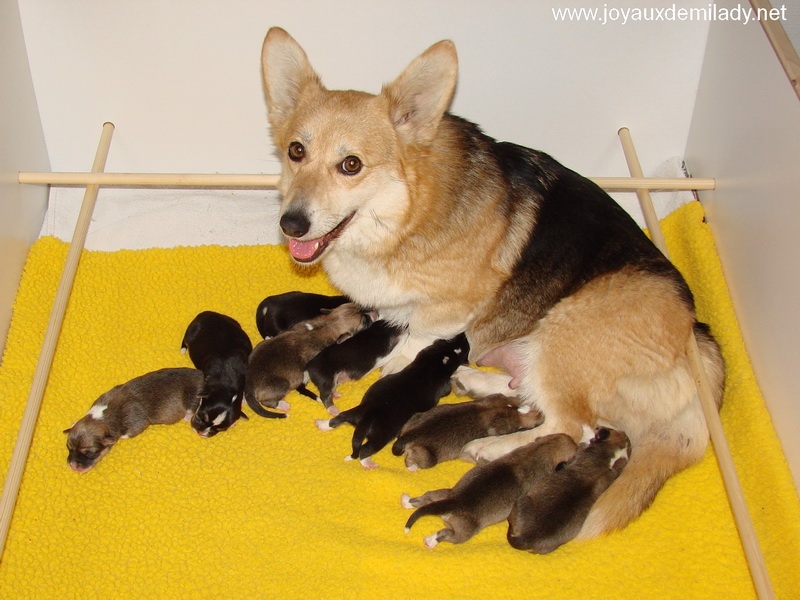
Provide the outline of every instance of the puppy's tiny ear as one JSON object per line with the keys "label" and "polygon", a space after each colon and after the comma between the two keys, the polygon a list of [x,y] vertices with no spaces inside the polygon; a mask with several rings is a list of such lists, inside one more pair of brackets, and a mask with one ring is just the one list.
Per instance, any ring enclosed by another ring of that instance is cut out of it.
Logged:
{"label": "puppy's tiny ear", "polygon": [[245,420],[249,420],[249,418],[245,412],[243,411],[241,411],[240,414],[240,418],[244,419]]}
{"label": "puppy's tiny ear", "polygon": [[597,429],[595,437],[593,441],[604,441],[609,438],[611,434],[609,429],[604,428]]}
{"label": "puppy's tiny ear", "polygon": [[344,333],[336,340],[336,344],[340,344],[353,336],[349,333]]}
{"label": "puppy's tiny ear", "polygon": [[71,427],[66,429],[62,432],[65,434],[69,434],[71,432],[72,428]]}
{"label": "puppy's tiny ear", "polygon": [[113,436],[107,435],[101,439],[101,442],[104,447],[108,447],[114,444],[116,440]]}

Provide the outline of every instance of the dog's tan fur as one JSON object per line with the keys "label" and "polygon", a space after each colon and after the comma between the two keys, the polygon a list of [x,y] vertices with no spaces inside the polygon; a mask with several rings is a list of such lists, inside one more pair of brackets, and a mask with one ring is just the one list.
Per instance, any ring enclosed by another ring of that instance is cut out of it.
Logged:
{"label": "dog's tan fur", "polygon": [[[531,287],[530,272],[518,272],[540,219],[541,198],[563,192],[565,180],[573,192],[602,193],[544,155],[518,153],[538,175],[521,182],[499,157],[509,149],[486,141],[446,111],[454,92],[458,63],[452,42],[439,42],[422,54],[378,94],[325,89],[300,46],[283,29],[273,28],[267,33],[262,54],[265,86],[274,142],[284,158],[280,187],[283,217],[302,214],[308,225],[290,239],[290,246],[319,240],[322,248],[309,261],[320,260],[333,283],[356,302],[379,309],[382,318],[408,326],[408,337],[390,369],[399,368],[431,341],[467,331],[472,360],[508,371],[523,403],[537,406],[545,416],[545,424],[533,431],[477,440],[468,446],[472,459],[493,459],[536,437],[562,431],[579,441],[583,426],[605,425],[627,432],[633,449],[629,466],[592,509],[581,535],[587,538],[625,525],[647,507],[667,477],[702,458],[709,437],[697,401],[684,347],[695,329],[719,405],[723,380],[722,360],[714,339],[696,322],[690,293],[677,273],[635,241],[636,252],[647,257],[600,272],[579,272],[580,287],[547,285],[548,271],[537,272],[536,288]],[[338,165],[355,155],[364,166],[356,175],[344,174]],[[304,145],[302,161],[289,157],[286,150],[295,142]]]}

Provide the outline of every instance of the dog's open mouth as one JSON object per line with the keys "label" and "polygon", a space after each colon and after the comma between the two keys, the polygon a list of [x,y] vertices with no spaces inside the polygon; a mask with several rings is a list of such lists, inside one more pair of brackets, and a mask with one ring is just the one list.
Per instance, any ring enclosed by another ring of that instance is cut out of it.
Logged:
{"label": "dog's open mouth", "polygon": [[355,211],[351,213],[329,232],[323,236],[315,239],[307,240],[301,240],[294,238],[290,239],[288,245],[291,256],[297,261],[303,263],[308,263],[317,259],[325,250],[332,241],[339,237],[355,215]]}

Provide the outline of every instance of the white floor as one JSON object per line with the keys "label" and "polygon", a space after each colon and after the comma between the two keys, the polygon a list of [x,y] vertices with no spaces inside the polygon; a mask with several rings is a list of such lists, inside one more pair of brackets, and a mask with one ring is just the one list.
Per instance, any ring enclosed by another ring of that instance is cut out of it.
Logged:
{"label": "white floor", "polygon": [[[283,242],[278,227],[278,193],[272,190],[149,189],[145,188],[127,189],[105,188],[99,192],[86,242],[86,249],[108,251],[157,247],[193,246],[214,244],[226,246],[275,244]],[[40,235],[51,235],[67,241],[71,239],[83,196],[83,188],[53,187],[50,193],[48,209]],[[661,192],[652,194],[660,218],[694,198],[691,192]],[[635,193],[614,193],[614,198],[644,227]],[[664,162],[653,177],[683,177],[682,162],[676,158]]]}

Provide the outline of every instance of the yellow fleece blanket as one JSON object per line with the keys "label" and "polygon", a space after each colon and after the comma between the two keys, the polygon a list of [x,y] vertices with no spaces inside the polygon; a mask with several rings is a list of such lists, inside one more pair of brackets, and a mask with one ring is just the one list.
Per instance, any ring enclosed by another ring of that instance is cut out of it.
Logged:
{"label": "yellow fleece blanket", "polygon": [[[440,528],[441,521],[432,517],[421,520],[407,536],[402,529],[409,512],[400,506],[400,494],[452,486],[470,465],[454,461],[412,474],[386,448],[375,457],[381,468],[367,472],[356,462],[344,462],[353,428],[345,426],[331,432],[318,431],[313,420],[327,415],[322,406],[292,392],[290,418],[279,421],[252,417],[212,439],[200,439],[186,423],[151,427],[138,437],[122,441],[87,475],[69,470],[63,430],[79,418],[102,392],[135,376],[166,366],[192,366],[179,349],[186,325],[201,310],[216,310],[237,318],[256,342],[255,308],[265,296],[293,289],[334,293],[321,271],[306,274],[293,268],[284,247],[209,247],[84,253],[62,331],[0,571],[0,598],[346,598],[350,599],[439,598],[677,598],[750,599],[755,594],[712,450],[701,463],[670,479],[651,508],[625,530],[591,542],[569,543],[550,555],[538,556],[514,550],[505,542],[506,524],[490,526],[466,544],[425,548],[422,537]],[[700,318],[709,322],[724,351],[729,373],[722,418],[778,598],[797,598],[800,590],[800,502],[746,356],[713,243],[698,202],[668,216],[663,224],[673,258],[694,289]],[[21,283],[0,378],[0,469],[7,469],[67,247],[53,238],[42,238],[32,248]],[[372,377],[341,386],[340,408],[356,405]]]}

